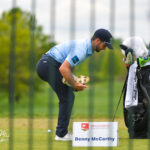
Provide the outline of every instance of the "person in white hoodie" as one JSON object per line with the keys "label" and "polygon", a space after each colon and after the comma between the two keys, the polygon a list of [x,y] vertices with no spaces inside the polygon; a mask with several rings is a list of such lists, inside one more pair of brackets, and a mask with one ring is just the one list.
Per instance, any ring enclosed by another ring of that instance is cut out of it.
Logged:
{"label": "person in white hoodie", "polygon": [[[132,36],[134,37],[130,37],[123,41],[124,42],[120,45],[124,45],[127,46],[127,47],[132,49],[133,51],[133,55],[135,59],[136,57],[136,59],[140,57],[146,57],[148,54],[148,49],[147,49],[145,44],[142,38],[138,36]],[[122,52],[125,56],[125,52],[122,48]]]}
{"label": "person in white hoodie", "polygon": [[[125,56],[125,60],[126,66],[128,70],[128,74],[125,82],[124,93],[124,117],[125,123],[128,129],[130,139],[131,138],[150,138],[150,136],[148,132],[149,131],[148,122],[148,110],[149,106],[148,104],[150,101],[150,95],[148,92],[150,89],[150,77],[149,79],[150,73],[150,61],[149,52],[144,42],[141,37],[135,36],[134,37],[130,37],[125,40],[120,46],[122,50],[122,52]],[[144,65],[141,67],[139,63],[139,59],[143,59]],[[140,76],[139,78],[139,74],[140,72]],[[149,60],[147,61],[144,60]],[[144,86],[144,91],[143,89]]]}

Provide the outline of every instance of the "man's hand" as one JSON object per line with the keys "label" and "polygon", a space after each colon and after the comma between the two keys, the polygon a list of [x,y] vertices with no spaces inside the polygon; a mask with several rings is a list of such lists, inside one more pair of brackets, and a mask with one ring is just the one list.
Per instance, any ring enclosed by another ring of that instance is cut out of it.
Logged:
{"label": "man's hand", "polygon": [[77,83],[76,83],[73,88],[77,91],[82,91],[89,86],[86,85]]}

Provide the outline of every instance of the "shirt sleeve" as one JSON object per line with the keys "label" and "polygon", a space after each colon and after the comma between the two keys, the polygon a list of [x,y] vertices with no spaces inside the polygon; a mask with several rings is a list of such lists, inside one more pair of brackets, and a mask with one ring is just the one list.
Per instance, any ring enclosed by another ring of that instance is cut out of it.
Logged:
{"label": "shirt sleeve", "polygon": [[73,67],[76,66],[86,59],[86,55],[83,50],[79,49],[77,49],[79,50],[75,49],[71,51],[68,55],[66,59],[70,64],[72,68]]}

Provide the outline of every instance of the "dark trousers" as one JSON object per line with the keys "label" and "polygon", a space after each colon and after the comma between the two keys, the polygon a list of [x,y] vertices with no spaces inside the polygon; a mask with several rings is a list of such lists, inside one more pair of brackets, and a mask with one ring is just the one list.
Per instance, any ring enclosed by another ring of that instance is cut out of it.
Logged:
{"label": "dark trousers", "polygon": [[69,87],[66,85],[62,83],[62,76],[59,70],[59,68],[61,65],[61,64],[51,57],[45,54],[44,54],[37,64],[36,69],[37,73],[41,79],[49,83],[49,84],[55,92],[57,95],[59,99],[59,111],[58,122],[56,130],[56,135],[59,135],[57,136],[62,137],[67,134],[68,130],[68,127],[71,114],[73,105],[74,103],[74,99],[75,97],[73,92],[73,88]]}

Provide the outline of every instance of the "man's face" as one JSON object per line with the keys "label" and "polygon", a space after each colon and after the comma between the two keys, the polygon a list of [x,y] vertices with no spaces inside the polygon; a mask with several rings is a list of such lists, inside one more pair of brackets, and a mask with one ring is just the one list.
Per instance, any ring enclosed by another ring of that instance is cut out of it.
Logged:
{"label": "man's face", "polygon": [[106,48],[106,44],[104,42],[97,38],[95,42],[95,50],[96,52],[100,52],[101,50],[105,50]]}

